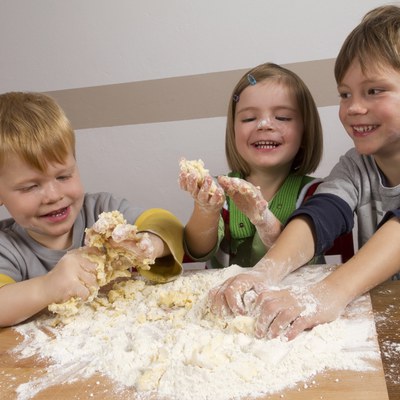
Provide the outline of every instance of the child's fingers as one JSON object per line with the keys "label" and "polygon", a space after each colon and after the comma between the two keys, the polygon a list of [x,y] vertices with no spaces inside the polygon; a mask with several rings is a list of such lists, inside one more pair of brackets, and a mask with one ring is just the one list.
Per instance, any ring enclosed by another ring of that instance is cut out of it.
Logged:
{"label": "child's fingers", "polygon": [[179,175],[178,182],[181,189],[187,191],[188,181],[188,174],[184,172],[181,172]]}
{"label": "child's fingers", "polygon": [[79,279],[83,282],[85,286],[89,287],[98,286],[95,270],[91,271],[86,270],[83,266],[79,274]]}
{"label": "child's fingers", "polygon": [[217,188],[215,192],[210,197],[209,201],[210,205],[217,206],[222,206],[225,200],[225,198],[223,190],[221,188]]}
{"label": "child's fingers", "polygon": [[81,268],[85,271],[92,274],[95,273],[98,265],[95,263],[88,260],[83,260],[80,263]]}
{"label": "child's fingers", "polygon": [[231,311],[226,300],[224,293],[220,290],[220,286],[212,288],[209,292],[208,297],[211,312],[216,315],[220,317],[222,316],[231,314]]}
{"label": "child's fingers", "polygon": [[[76,297],[83,300],[87,300],[91,293],[89,289],[89,288],[84,285],[80,285],[76,288],[76,292],[74,296],[70,296],[72,297]],[[66,300],[68,300],[67,298]]]}

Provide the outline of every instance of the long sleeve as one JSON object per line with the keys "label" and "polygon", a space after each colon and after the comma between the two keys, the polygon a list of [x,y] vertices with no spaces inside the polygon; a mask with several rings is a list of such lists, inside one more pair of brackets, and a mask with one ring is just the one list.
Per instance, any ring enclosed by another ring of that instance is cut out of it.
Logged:
{"label": "long sleeve", "polygon": [[162,258],[158,258],[152,266],[150,270],[140,270],[140,274],[149,280],[160,283],[164,283],[173,280],[181,274],[182,270],[182,263],[184,251],[183,248],[183,224],[172,213],[166,210],[158,208],[153,208],[145,211],[138,217],[135,223],[139,231],[145,231],[150,232],[160,237],[166,244],[170,250],[171,255]]}

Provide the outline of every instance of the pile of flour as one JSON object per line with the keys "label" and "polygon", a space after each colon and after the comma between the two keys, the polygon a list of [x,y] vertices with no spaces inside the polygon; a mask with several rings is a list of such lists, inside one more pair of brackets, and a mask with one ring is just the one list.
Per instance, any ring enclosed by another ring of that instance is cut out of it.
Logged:
{"label": "pile of flour", "polygon": [[[300,383],[306,387],[317,373],[327,369],[368,371],[372,369],[373,361],[379,356],[374,339],[375,328],[372,320],[361,316],[368,303],[362,298],[353,303],[346,313],[346,318],[340,318],[331,323],[320,325],[289,342],[278,338],[272,340],[256,339],[248,330],[252,321],[243,316],[221,322],[206,315],[208,290],[241,271],[240,267],[234,266],[222,270],[204,271],[186,274],[173,282],[162,285],[151,285],[140,279],[117,284],[114,290],[91,306],[86,304],[68,324],[51,327],[55,320],[49,315],[14,328],[24,336],[24,342],[15,350],[19,358],[35,356],[50,359],[45,376],[18,386],[18,400],[27,400],[45,388],[58,383],[87,378],[99,373],[112,379],[117,387],[135,387],[140,399],[153,398],[155,391],[160,398],[183,400],[204,400],[213,399],[224,400],[279,392]],[[285,280],[284,285],[299,289],[298,281],[306,284],[322,278],[322,268],[314,266],[293,274]]]}

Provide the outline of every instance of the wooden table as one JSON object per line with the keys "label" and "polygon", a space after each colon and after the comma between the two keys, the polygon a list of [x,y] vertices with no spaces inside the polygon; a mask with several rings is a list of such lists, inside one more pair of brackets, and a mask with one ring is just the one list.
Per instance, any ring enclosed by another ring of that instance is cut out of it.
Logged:
{"label": "wooden table", "polygon": [[[362,373],[351,371],[335,371],[334,373],[318,375],[312,383],[306,386],[300,385],[281,394],[263,397],[263,399],[306,400],[320,399],[325,400],[400,400],[400,362],[399,358],[400,350],[392,351],[396,346],[400,346],[400,281],[384,283],[371,292],[371,297],[378,335],[378,340],[382,352],[383,370],[380,360],[378,371],[374,373],[368,372]],[[15,391],[19,384],[26,382],[45,373],[45,363],[34,358],[19,360],[9,352],[21,339],[12,328],[0,329],[0,400],[13,400],[17,398]],[[57,384],[39,392],[33,399],[37,400],[64,399],[84,400],[99,399],[131,400],[136,398],[133,389],[115,392],[112,382],[100,376],[94,376],[87,380],[71,384]]]}
{"label": "wooden table", "polygon": [[[381,351],[382,359],[389,398],[391,400],[400,400],[400,281],[391,281],[380,285],[371,291],[371,300],[375,318],[379,344]],[[397,348],[397,351],[393,350]]]}

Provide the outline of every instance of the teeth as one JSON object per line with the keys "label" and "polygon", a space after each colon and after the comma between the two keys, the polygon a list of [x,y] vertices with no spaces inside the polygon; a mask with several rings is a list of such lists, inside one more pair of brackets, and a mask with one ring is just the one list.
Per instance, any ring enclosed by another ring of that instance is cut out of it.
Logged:
{"label": "teeth", "polygon": [[278,143],[271,141],[261,141],[256,143],[255,142],[255,147],[263,149],[272,149],[277,147],[278,145]]}
{"label": "teeth", "polygon": [[63,215],[65,213],[65,209],[61,209],[63,210],[59,210],[55,212],[49,214],[49,215],[58,217],[59,216]]}
{"label": "teeth", "polygon": [[353,128],[356,132],[363,133],[369,132],[376,128],[376,126],[374,125],[370,125],[368,126],[354,126]]}

